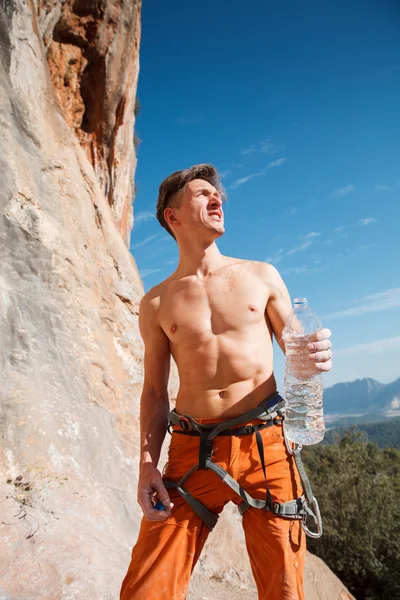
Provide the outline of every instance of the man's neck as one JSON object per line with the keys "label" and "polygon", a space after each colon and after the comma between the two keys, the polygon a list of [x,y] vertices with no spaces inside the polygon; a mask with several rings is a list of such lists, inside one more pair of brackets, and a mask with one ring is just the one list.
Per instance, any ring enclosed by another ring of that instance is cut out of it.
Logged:
{"label": "man's neck", "polygon": [[184,244],[179,244],[180,258],[176,273],[179,277],[183,277],[193,275],[197,276],[199,279],[203,279],[227,262],[226,259],[220,252],[215,242],[213,242],[209,245],[202,244],[191,241],[190,243]]}

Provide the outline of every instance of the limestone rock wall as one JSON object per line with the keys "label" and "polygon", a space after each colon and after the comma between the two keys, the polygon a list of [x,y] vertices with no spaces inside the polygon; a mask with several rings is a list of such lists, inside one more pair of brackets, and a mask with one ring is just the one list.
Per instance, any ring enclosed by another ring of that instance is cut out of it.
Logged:
{"label": "limestone rock wall", "polygon": [[[0,0],[0,324],[0,443],[0,585],[4,599],[115,599],[140,516],[136,501],[138,438],[138,402],[142,378],[142,346],[137,325],[138,303],[144,291],[135,263],[125,244],[131,223],[124,219],[131,209],[134,156],[132,145],[140,13],[138,2],[44,2]],[[82,68],[69,92],[57,78],[55,56],[60,59],[60,71],[77,58]],[[86,83],[97,99],[95,108],[78,81],[86,77],[84,68],[92,60],[96,65],[91,72],[99,87]],[[62,36],[71,20],[84,20],[88,28],[69,40]],[[89,29],[96,42],[94,51],[79,46]],[[111,63],[130,59],[129,67],[114,70]],[[96,115],[101,116],[101,127],[94,127]],[[94,6],[97,22],[88,14]]]}

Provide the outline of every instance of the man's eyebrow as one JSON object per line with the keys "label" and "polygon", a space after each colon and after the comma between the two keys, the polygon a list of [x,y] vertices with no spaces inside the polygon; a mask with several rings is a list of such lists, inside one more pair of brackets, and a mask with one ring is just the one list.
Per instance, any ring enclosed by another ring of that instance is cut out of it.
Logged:
{"label": "man's eyebrow", "polygon": [[215,193],[215,191],[220,199],[221,197],[221,192],[216,188],[211,188],[204,186],[197,188],[194,193],[196,194],[203,193],[207,192],[208,194]]}

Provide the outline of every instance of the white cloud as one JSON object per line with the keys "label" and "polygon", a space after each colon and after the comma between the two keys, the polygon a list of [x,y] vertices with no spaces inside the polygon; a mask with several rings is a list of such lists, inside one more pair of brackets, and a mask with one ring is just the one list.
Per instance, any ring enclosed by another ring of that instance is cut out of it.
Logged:
{"label": "white cloud", "polygon": [[307,234],[304,237],[307,239],[314,238],[319,236],[322,234],[319,232],[311,232]]}
{"label": "white cloud", "polygon": [[366,244],[358,246],[355,251],[353,249],[353,253],[355,253],[362,254],[366,252],[377,245],[376,243],[372,243],[370,244]]}
{"label": "white cloud", "polygon": [[311,267],[307,265],[303,265],[302,267],[292,267],[282,271],[282,275],[288,275],[293,273],[296,274],[305,274],[324,271],[328,269],[330,267],[327,265],[320,267]]}
{"label": "white cloud", "polygon": [[151,235],[144,239],[131,245],[131,249],[136,249],[145,245],[146,245],[157,238],[159,238],[161,234],[159,233]]}
{"label": "white cloud", "polygon": [[235,188],[240,186],[246,183],[253,178],[257,176],[259,176],[263,174],[262,172],[257,172],[243,177],[238,179],[231,184],[230,188]]}
{"label": "white cloud", "polygon": [[275,161],[269,163],[265,168],[260,171],[253,173],[238,179],[231,184],[230,189],[236,188],[246,183],[255,177],[261,176],[265,175],[268,170],[275,167],[279,166],[285,162],[287,158],[283,157],[278,159]]}
{"label": "white cloud", "polygon": [[142,269],[141,271],[140,269],[140,274],[142,278],[142,279],[150,275],[161,271],[161,269]]}
{"label": "white cloud", "polygon": [[286,254],[288,256],[292,255],[300,251],[307,249],[312,243],[312,241],[308,240],[304,242],[299,246],[294,248],[288,251]]}
{"label": "white cloud", "polygon": [[333,198],[342,197],[347,195],[355,191],[356,190],[356,186],[354,184],[350,184],[341,188],[338,188],[333,191],[330,196]]}
{"label": "white cloud", "polygon": [[286,162],[286,158],[284,157],[283,157],[271,162],[267,165],[267,169],[273,168],[279,166],[285,162]]}
{"label": "white cloud", "polygon": [[276,145],[268,139],[267,139],[262,142],[261,143],[260,149],[262,153],[269,154],[273,154],[279,151]]}
{"label": "white cloud", "polygon": [[241,155],[249,155],[255,153],[257,150],[255,144],[251,144],[253,145],[249,146],[241,151]]}
{"label": "white cloud", "polygon": [[357,355],[361,356],[366,353],[373,354],[379,354],[388,350],[400,350],[400,335],[395,337],[387,338],[364,344],[355,345],[347,348],[336,350],[334,354],[340,356],[353,355]]}
{"label": "white cloud", "polygon": [[297,207],[292,207],[291,209],[287,209],[285,212],[285,215],[290,216],[296,216],[294,215],[298,214],[299,210]]}
{"label": "white cloud", "polygon": [[282,261],[283,257],[283,254],[287,251],[283,248],[281,248],[273,255],[266,258],[265,261],[265,262],[273,264],[277,264]]}
{"label": "white cloud", "polygon": [[134,224],[137,225],[140,223],[145,222],[151,220],[155,218],[155,213],[151,211],[142,211],[134,215]]}
{"label": "white cloud", "polygon": [[371,377],[382,383],[388,383],[392,382],[399,377],[400,373],[398,360],[400,344],[400,337],[391,337],[393,338],[381,339],[367,343],[355,345],[347,348],[337,349],[334,346],[333,353],[333,360],[334,368],[328,373],[324,374],[324,387],[328,387],[336,383]]}
{"label": "white cloud", "polygon": [[301,267],[292,267],[285,270],[283,272],[285,275],[293,273],[297,274],[306,273],[309,269],[310,268],[306,265],[305,265]]}
{"label": "white cloud", "polygon": [[374,187],[374,188],[376,191],[380,191],[384,192],[385,191],[389,192],[392,191],[392,188],[388,186],[384,185],[375,184]]}
{"label": "white cloud", "polygon": [[325,319],[329,319],[342,318],[350,316],[356,316],[373,312],[379,312],[393,308],[397,308],[400,307],[400,288],[393,288],[350,302],[353,304],[357,304],[356,306],[339,311],[328,314],[323,317]]}
{"label": "white cloud", "polygon": [[339,226],[337,227],[332,231],[336,232],[340,232],[344,231],[345,227],[346,226]]}
{"label": "white cloud", "polygon": [[372,223],[376,223],[378,221],[374,218],[370,217],[366,218],[363,218],[358,222],[365,226]]}
{"label": "white cloud", "polygon": [[[312,239],[318,237],[322,234],[319,232],[311,232],[303,236],[304,240],[302,244],[289,250],[282,248],[272,255],[266,258],[265,262],[276,264],[282,261],[285,256],[290,256],[294,254],[302,251],[306,249],[311,246],[313,242]],[[302,272],[301,271],[296,272]]]}
{"label": "white cloud", "polygon": [[256,144],[252,144],[245,148],[241,151],[241,155],[248,156],[260,152],[266,154],[274,154],[279,152],[279,148],[268,138]]}

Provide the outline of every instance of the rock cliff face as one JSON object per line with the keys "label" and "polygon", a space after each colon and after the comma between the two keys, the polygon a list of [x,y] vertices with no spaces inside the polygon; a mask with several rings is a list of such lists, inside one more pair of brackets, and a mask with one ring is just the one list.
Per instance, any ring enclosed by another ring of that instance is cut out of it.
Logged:
{"label": "rock cliff face", "polygon": [[[138,304],[144,290],[137,269],[126,245],[132,225],[133,180],[135,164],[133,137],[140,29],[140,0],[0,0],[0,317],[0,429],[0,600],[116,600],[141,517],[136,501],[139,397],[142,379],[142,345],[137,326]],[[191,599],[234,597],[235,591],[227,592],[226,585],[252,586],[239,520],[237,514],[222,519],[201,560],[191,590]],[[172,376],[171,397],[176,392],[177,378]],[[346,598],[332,592],[328,599]],[[231,537],[239,542],[232,551]],[[210,576],[210,590],[203,592]]]}
{"label": "rock cliff face", "polygon": [[138,63],[140,3],[117,1],[42,2],[2,0],[0,12],[0,173],[0,231],[1,431],[2,435],[0,481],[1,516],[0,579],[4,597],[55,600],[59,598],[115,599],[140,517],[135,498],[138,404],[142,375],[142,346],[137,327],[138,303],[143,292],[141,280],[125,242],[131,227],[132,184],[135,161],[133,146],[134,108]]}
{"label": "rock cliff face", "polygon": [[96,176],[112,210],[114,220],[123,237],[128,240],[132,225],[133,177],[136,163],[133,133],[139,60],[140,18],[140,0],[125,3],[121,0],[106,1],[98,0],[67,0],[63,2],[39,0],[36,11],[38,32],[43,42],[55,97],[70,128],[79,140],[94,168]]}

